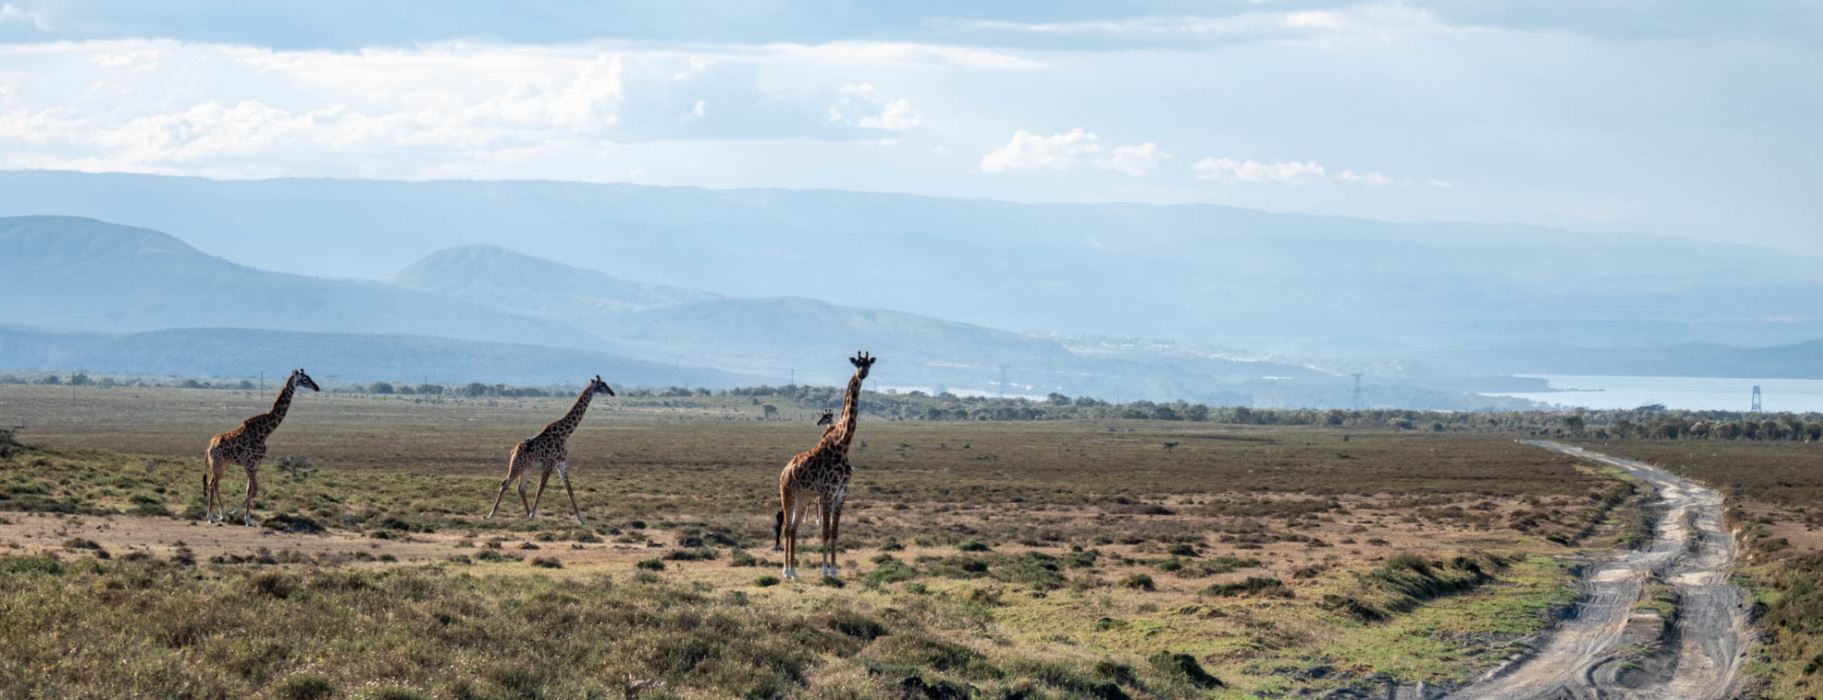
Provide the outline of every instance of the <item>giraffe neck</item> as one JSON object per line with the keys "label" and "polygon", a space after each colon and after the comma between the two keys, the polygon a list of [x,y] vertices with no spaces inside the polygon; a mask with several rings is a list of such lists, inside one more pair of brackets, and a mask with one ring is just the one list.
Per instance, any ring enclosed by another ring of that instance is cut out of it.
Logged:
{"label": "giraffe neck", "polygon": [[266,415],[266,419],[257,426],[261,436],[269,435],[276,429],[287,413],[295,393],[297,377],[293,375],[288,379],[279,392],[270,411]]}
{"label": "giraffe neck", "polygon": [[846,454],[852,441],[857,420],[859,397],[863,379],[858,368],[848,384],[844,397],[844,406],[840,417],[832,427],[827,437],[832,439],[832,447],[842,454]]}
{"label": "giraffe neck", "polygon": [[593,386],[585,388],[569,411],[561,418],[551,425],[552,433],[561,439],[567,440],[579,424],[589,405],[594,394]]}

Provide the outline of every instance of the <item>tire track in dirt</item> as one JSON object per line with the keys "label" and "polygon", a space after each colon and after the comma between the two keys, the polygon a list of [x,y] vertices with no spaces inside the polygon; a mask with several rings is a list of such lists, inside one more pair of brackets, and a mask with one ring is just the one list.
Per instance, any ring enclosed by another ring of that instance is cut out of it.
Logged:
{"label": "tire track in dirt", "polygon": [[[1550,631],[1532,653],[1447,697],[1466,699],[1551,699],[1638,698],[1724,699],[1735,695],[1751,638],[1742,592],[1727,579],[1736,555],[1736,543],[1723,518],[1723,497],[1716,491],[1642,462],[1614,457],[1551,441],[1524,441],[1530,445],[1622,469],[1654,489],[1658,517],[1652,540],[1642,549],[1615,551],[1583,567],[1582,594],[1574,609]],[[1677,613],[1667,618],[1635,608],[1646,597],[1653,582],[1662,582],[1676,591]],[[1656,651],[1642,649],[1642,630],[1646,643],[1659,645]]]}

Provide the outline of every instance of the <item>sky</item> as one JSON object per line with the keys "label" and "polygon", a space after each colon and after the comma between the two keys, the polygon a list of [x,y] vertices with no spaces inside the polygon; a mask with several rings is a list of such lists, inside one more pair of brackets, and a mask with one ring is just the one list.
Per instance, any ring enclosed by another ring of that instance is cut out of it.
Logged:
{"label": "sky", "polygon": [[1192,202],[1393,220],[1517,222],[1591,231],[1647,232],[1823,253],[1823,3],[1759,0],[1731,3],[1594,0],[1558,3],[1444,2],[832,2],[304,2],[0,0],[0,169],[119,171],[229,178],[544,179],[729,187],[830,188],[1028,201]]}

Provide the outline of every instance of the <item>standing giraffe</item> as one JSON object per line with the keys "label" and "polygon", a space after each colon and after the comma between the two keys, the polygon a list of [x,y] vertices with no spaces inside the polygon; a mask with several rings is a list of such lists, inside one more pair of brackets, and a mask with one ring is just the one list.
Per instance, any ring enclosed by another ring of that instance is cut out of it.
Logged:
{"label": "standing giraffe", "polygon": [[[485,518],[491,519],[496,513],[505,491],[516,478],[519,482],[518,492],[526,509],[525,518],[535,518],[546,485],[553,469],[559,473],[572,504],[573,512],[579,526],[585,526],[579,510],[567,472],[567,441],[579,424],[595,394],[616,395],[598,374],[582,392],[572,407],[563,417],[549,424],[537,435],[520,442],[510,452],[508,473],[499,488],[492,508]],[[530,503],[526,504],[526,479],[529,468],[535,465],[541,467],[541,478],[536,497]]]}
{"label": "standing giraffe", "polygon": [[[773,551],[782,551],[782,535],[785,516],[783,507],[775,513],[774,533],[775,537]],[[824,436],[827,436],[836,429],[833,412],[824,411],[816,422],[816,426],[825,427]]]}
{"label": "standing giraffe", "polygon": [[785,555],[782,575],[788,580],[795,580],[798,529],[811,505],[816,504],[822,533],[821,574],[829,578],[837,577],[836,548],[841,510],[853,469],[847,457],[856,424],[860,389],[876,359],[863,351],[849,360],[856,369],[847,386],[841,417],[826,431],[815,447],[794,457],[783,469],[779,477],[781,505],[778,522],[783,532]]}
{"label": "standing giraffe", "polygon": [[225,520],[232,513],[221,513],[220,483],[225,467],[230,463],[243,465],[248,478],[247,492],[243,503],[235,512],[242,514],[244,525],[254,525],[251,509],[253,500],[257,493],[257,469],[266,454],[266,441],[284,419],[297,387],[302,386],[314,391],[320,391],[319,386],[301,369],[296,369],[289,376],[269,411],[249,418],[235,429],[215,435],[211,440],[205,454],[207,469],[204,482],[206,518],[211,523]]}

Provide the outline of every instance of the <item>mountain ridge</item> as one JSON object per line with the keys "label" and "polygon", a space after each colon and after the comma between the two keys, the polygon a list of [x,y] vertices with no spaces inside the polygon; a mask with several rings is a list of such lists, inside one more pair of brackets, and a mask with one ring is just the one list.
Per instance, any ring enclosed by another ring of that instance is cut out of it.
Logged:
{"label": "mountain ridge", "polygon": [[[1823,295],[1823,262],[1764,249],[1636,234],[1585,235],[1540,227],[1451,223],[1402,223],[1255,211],[1211,205],[1036,204],[819,190],[733,190],[541,181],[204,180],[155,176],[0,172],[0,211],[49,210],[98,216],[174,232],[203,248],[266,267],[385,278],[396,263],[458,244],[489,243],[587,268],[619,271],[632,282],[690,287],[726,296],[830,298],[838,289],[841,303],[1023,331],[1163,338],[1276,352],[1303,338],[1378,335],[1424,350],[1519,338],[1594,345],[1721,341],[1761,346],[1823,337],[1823,312],[1800,308],[1780,319],[1741,315],[1772,299]],[[1582,324],[1564,327],[1543,310],[1572,311]]]}
{"label": "mountain ridge", "polygon": [[332,280],[265,271],[205,253],[170,234],[143,228],[123,226],[85,217],[37,216],[0,218],[0,297],[8,300],[1,322],[72,331],[138,332],[177,327],[218,326],[283,330],[302,326],[356,332],[438,335],[462,340],[501,341],[521,337],[542,337],[546,344],[573,347],[598,347],[603,341],[577,329],[497,312],[477,305],[364,280]]}

